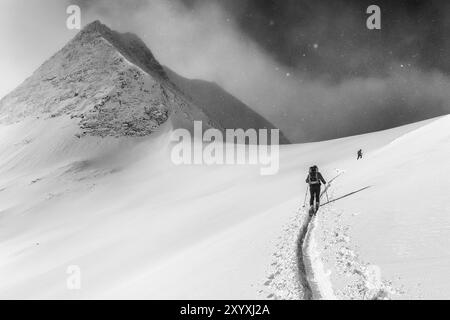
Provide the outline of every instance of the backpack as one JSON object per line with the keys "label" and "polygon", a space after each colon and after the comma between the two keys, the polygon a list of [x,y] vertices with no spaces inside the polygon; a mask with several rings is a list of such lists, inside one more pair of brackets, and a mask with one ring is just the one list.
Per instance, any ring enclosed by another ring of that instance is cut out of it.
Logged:
{"label": "backpack", "polygon": [[321,183],[319,181],[317,166],[312,166],[314,167],[310,167],[309,172],[309,184],[317,184]]}

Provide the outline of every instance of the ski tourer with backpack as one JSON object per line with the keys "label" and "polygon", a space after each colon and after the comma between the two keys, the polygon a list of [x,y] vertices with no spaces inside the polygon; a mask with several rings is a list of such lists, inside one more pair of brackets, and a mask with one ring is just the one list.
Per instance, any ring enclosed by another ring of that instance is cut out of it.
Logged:
{"label": "ski tourer with backpack", "polygon": [[309,215],[315,215],[319,208],[320,204],[321,184],[326,184],[326,182],[316,165],[310,167],[308,175],[306,179],[306,184],[307,182],[309,186],[310,196],[310,204]]}

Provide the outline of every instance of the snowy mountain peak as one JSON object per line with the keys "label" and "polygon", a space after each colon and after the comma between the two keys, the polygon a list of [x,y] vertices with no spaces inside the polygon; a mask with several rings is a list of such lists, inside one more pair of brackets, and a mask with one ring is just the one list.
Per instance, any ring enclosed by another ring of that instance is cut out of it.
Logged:
{"label": "snowy mountain peak", "polygon": [[[67,116],[78,123],[80,130],[76,135],[80,137],[87,135],[102,136],[147,136],[169,120],[174,128],[184,128],[192,130],[194,121],[202,121],[204,129],[213,128],[221,130],[237,128],[274,128],[274,126],[242,103],[224,91],[205,83],[187,79],[182,79],[173,72],[168,73],[155,58],[150,50],[138,36],[130,33],[120,33],[112,30],[99,21],[94,21],[84,28],[58,52],[42,65],[17,88],[0,101],[0,122],[16,122],[28,118],[52,118]],[[280,143],[288,143],[281,132]]]}
{"label": "snowy mountain peak", "polygon": [[170,86],[164,70],[143,42],[136,36],[128,33],[123,34],[113,31],[96,20],[84,28],[71,41],[36,70],[31,77],[0,101],[0,120],[9,122],[21,120],[28,117],[51,118],[68,115],[73,119],[79,121],[80,135],[121,136],[144,136],[150,134],[167,121],[174,110],[184,108],[184,98]]}
{"label": "snowy mountain peak", "polygon": [[94,32],[98,32],[102,34],[104,34],[111,33],[112,31],[110,28],[103,24],[102,24],[100,20],[96,20],[86,25],[81,32],[81,33]]}
{"label": "snowy mountain peak", "polygon": [[97,32],[101,34],[105,34],[113,32],[112,31],[110,28],[103,24],[98,20],[96,20],[86,25],[77,36],[80,36],[87,33],[93,33]]}
{"label": "snowy mountain peak", "polygon": [[120,33],[112,30],[98,20],[97,20],[87,25],[86,25],[74,39],[74,42],[82,45],[86,42],[93,41],[99,36],[103,38],[113,45],[127,60],[138,66],[148,73],[159,76],[167,80],[167,76],[162,67],[153,55],[149,48],[145,44],[138,36],[132,33]]}

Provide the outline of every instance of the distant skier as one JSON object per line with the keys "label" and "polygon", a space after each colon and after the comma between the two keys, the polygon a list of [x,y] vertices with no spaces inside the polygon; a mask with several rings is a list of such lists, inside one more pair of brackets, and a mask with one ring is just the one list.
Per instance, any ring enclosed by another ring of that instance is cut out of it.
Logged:
{"label": "distant skier", "polygon": [[364,158],[363,157],[362,149],[359,149],[357,153],[357,160]]}
{"label": "distant skier", "polygon": [[309,184],[310,196],[310,206],[313,213],[316,213],[319,207],[320,201],[321,183],[326,184],[326,182],[322,175],[319,171],[318,167],[315,165],[311,167],[310,167],[308,176],[307,177],[305,182]]}

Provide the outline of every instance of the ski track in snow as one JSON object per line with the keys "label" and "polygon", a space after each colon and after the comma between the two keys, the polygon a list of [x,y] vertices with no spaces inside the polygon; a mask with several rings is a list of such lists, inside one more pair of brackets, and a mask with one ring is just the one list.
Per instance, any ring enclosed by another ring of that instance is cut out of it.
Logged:
{"label": "ski track in snow", "polygon": [[307,232],[305,236],[305,240],[302,245],[303,246],[301,254],[303,255],[303,261],[305,265],[305,269],[306,279],[311,291],[311,298],[315,300],[325,299],[328,300],[336,300],[331,283],[329,277],[332,273],[329,271],[325,271],[314,236],[314,232],[316,227],[316,220],[314,216],[310,221],[308,225]]}
{"label": "ski track in snow", "polygon": [[[273,261],[268,271],[268,275],[259,294],[266,299],[311,300],[362,299],[366,300],[381,299],[389,299],[394,295],[402,294],[401,290],[394,288],[391,282],[382,280],[380,267],[362,262],[352,244],[348,232],[348,226],[343,225],[341,219],[342,213],[336,212],[332,206],[319,210],[318,216],[310,217],[307,209],[299,208],[291,218],[283,229],[282,235],[278,238],[273,255]],[[334,265],[335,274],[331,275],[330,264]],[[333,289],[334,280],[339,284]]]}
{"label": "ski track in snow", "polygon": [[331,285],[322,270],[323,266],[320,259],[320,255],[316,248],[313,235],[315,218],[311,218],[306,210],[299,208],[284,227],[282,235],[278,239],[273,256],[273,261],[268,272],[268,276],[263,285],[265,288],[258,293],[267,299],[303,300],[322,299],[336,299],[331,288]]}
{"label": "ski track in snow", "polygon": [[305,222],[300,229],[297,242],[297,265],[299,277],[300,282],[303,289],[304,295],[304,300],[312,300],[314,297],[314,293],[310,283],[310,271],[308,257],[304,251],[310,224],[312,219],[309,214],[305,212],[306,218]]}
{"label": "ski track in snow", "polygon": [[328,278],[329,274],[323,271],[323,266],[314,239],[314,235],[315,217],[311,218],[306,207],[299,207],[283,229],[282,235],[278,238],[273,255],[273,261],[268,272],[267,278],[263,284],[264,289],[260,290],[258,293],[267,299],[301,300],[326,299],[336,299],[331,288],[331,283]]}

